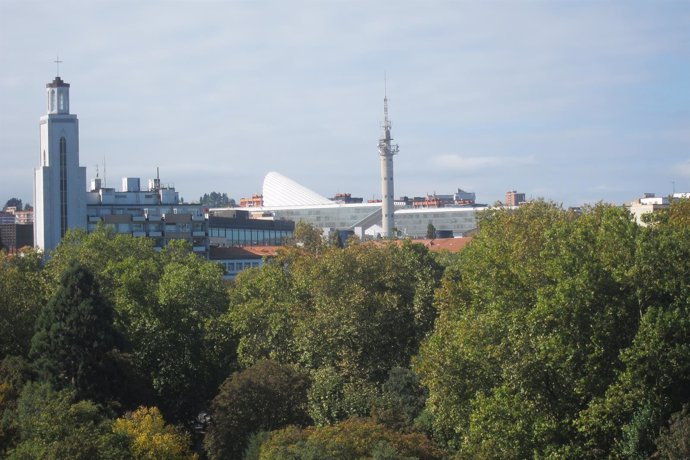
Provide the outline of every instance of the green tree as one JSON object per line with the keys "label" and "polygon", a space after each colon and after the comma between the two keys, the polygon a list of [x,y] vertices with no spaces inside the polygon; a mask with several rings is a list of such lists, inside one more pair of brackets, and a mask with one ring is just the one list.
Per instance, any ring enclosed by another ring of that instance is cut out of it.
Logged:
{"label": "green tree", "polygon": [[370,413],[372,408],[380,403],[381,395],[375,384],[365,379],[354,377],[344,377],[334,368],[330,366],[325,366],[313,372],[312,378],[313,382],[308,392],[309,414],[317,426],[324,426],[332,424],[350,417],[367,417]]}
{"label": "green tree", "polygon": [[52,254],[46,265],[47,276],[51,279],[58,279],[71,263],[78,262],[91,271],[101,286],[104,295],[114,301],[115,297],[114,291],[116,284],[117,266],[127,259],[131,259],[143,261],[157,260],[157,255],[153,247],[153,240],[146,238],[134,237],[130,235],[118,234],[110,227],[99,224],[98,228],[90,234],[81,229],[68,231]]}
{"label": "green tree", "polygon": [[434,239],[436,236],[436,229],[434,225],[430,222],[429,223],[427,227],[426,236],[427,239]]}
{"label": "green tree", "polygon": [[283,363],[296,362],[297,356],[295,342],[294,331],[301,312],[301,304],[293,292],[293,280],[290,272],[278,263],[267,263],[258,270],[245,270],[238,275],[230,292],[230,302],[232,306],[229,315],[233,328],[239,339],[237,352],[240,364],[247,367],[263,359],[272,359]]}
{"label": "green tree", "polygon": [[374,419],[394,429],[401,429],[412,426],[423,411],[427,396],[427,392],[421,385],[418,377],[410,368],[395,367],[390,370],[388,379],[382,384],[380,400],[374,406],[372,413]]}
{"label": "green tree", "polygon": [[139,368],[149,370],[153,386],[159,397],[159,406],[166,416],[175,422],[191,420],[213,396],[218,386],[232,370],[235,360],[235,341],[229,324],[223,323],[223,316],[227,311],[228,300],[221,267],[200,258],[187,249],[186,253],[178,248],[171,247],[169,252],[164,252],[163,268],[156,287],[154,301],[145,304],[135,303],[136,307],[128,311],[134,359]]}
{"label": "green tree", "polygon": [[206,206],[211,207],[229,207],[236,206],[235,200],[229,198],[226,192],[220,193],[215,191],[210,193],[206,193],[199,199],[199,203]]}
{"label": "green tree", "polygon": [[354,241],[345,248],[322,245],[320,233],[317,248],[311,251],[301,247],[287,247],[273,260],[259,269],[239,276],[231,289],[230,318],[239,340],[239,360],[245,367],[265,357],[299,365],[313,373],[314,384],[310,392],[310,413],[319,424],[333,423],[351,415],[368,416],[380,397],[380,385],[388,378],[391,367],[409,367],[411,357],[417,353],[420,342],[432,328],[436,313],[432,303],[443,269],[423,246],[409,243],[364,244]]}
{"label": "green tree", "polygon": [[23,209],[22,204],[22,200],[18,198],[12,198],[8,199],[3,208],[3,210],[7,209],[9,207],[16,207],[16,209],[20,211]]}
{"label": "green tree", "polygon": [[514,212],[500,209],[486,211],[480,219],[480,232],[459,255],[454,264],[447,268],[435,304],[439,313],[433,333],[425,342],[415,365],[424,385],[429,389],[428,410],[433,417],[435,436],[456,448],[469,426],[473,398],[480,392],[493,387],[500,381],[502,343],[510,330],[512,318],[520,319],[535,302],[537,291],[545,281],[543,261],[539,256],[545,244],[545,230],[564,217],[562,210],[549,203],[535,202]]}
{"label": "green tree", "polygon": [[313,370],[328,366],[335,368],[349,380],[351,376],[380,383],[387,378],[390,368],[397,366],[407,367],[423,337],[431,330],[435,316],[433,296],[443,270],[423,246],[405,243],[401,246],[390,244],[379,245],[354,243],[345,248],[323,247],[316,253],[296,248],[287,248],[275,259],[258,270],[239,276],[231,290],[231,319],[239,340],[239,361],[246,365],[264,357],[296,363]]}
{"label": "green tree", "polygon": [[690,458],[690,419],[687,406],[684,406],[682,411],[674,413],[670,418],[668,427],[663,428],[656,441],[656,445],[658,450],[656,454],[659,458],[666,460],[678,460]]}
{"label": "green tree", "polygon": [[16,413],[17,401],[25,384],[30,381],[33,376],[31,370],[30,364],[21,357],[12,356],[8,356],[0,362],[0,456],[4,456],[7,450],[16,444],[18,436],[16,421]]}
{"label": "green tree", "polygon": [[640,231],[635,252],[635,263],[632,277],[635,282],[635,313],[639,320],[632,343],[620,352],[620,369],[614,382],[582,412],[576,423],[579,433],[583,437],[584,454],[594,458],[606,455],[646,458],[655,452],[654,438],[661,428],[673,413],[680,411],[690,398],[690,289],[690,266],[687,262],[690,257],[690,206],[686,199],[672,204],[668,210],[655,216],[650,225]]}
{"label": "green tree", "polygon": [[72,263],[62,275],[59,288],[39,315],[30,353],[39,376],[59,388],[73,387],[81,398],[94,398],[100,401],[107,400],[113,393],[112,383],[113,364],[109,354],[118,345],[120,337],[113,325],[113,309],[109,302],[101,295],[98,284],[89,270],[77,263]]}
{"label": "green tree", "polygon": [[626,211],[603,205],[585,208],[580,216],[547,203],[533,202],[514,210],[491,211],[480,221],[480,232],[446,272],[443,288],[437,297],[440,314],[433,334],[424,344],[416,367],[430,391],[427,407],[434,417],[435,433],[466,457],[521,458],[528,456],[569,455],[574,445],[581,445],[574,423],[589,403],[605,393],[621,369],[620,352],[633,341],[639,316],[636,294],[635,259],[638,229]]}
{"label": "green tree", "polygon": [[47,302],[47,284],[41,267],[42,259],[41,255],[35,250],[28,250],[16,255],[10,255],[0,251],[0,359],[10,355],[27,356],[29,351],[34,330],[36,319],[42,307]]}
{"label": "green tree", "polygon": [[[121,353],[114,357],[127,378],[117,386],[122,390],[117,399],[126,408],[133,409],[140,405],[156,405],[173,422],[189,422],[206,406],[225,377],[233,370],[235,361],[235,341],[227,315],[228,305],[227,291],[221,266],[194,255],[188,243],[180,240],[172,241],[159,253],[154,250],[150,239],[115,234],[111,228],[102,226],[90,234],[80,231],[69,232],[54,252],[46,267],[47,276],[54,276],[75,260],[90,268],[102,288],[102,293],[115,307],[114,321],[126,340]],[[156,397],[151,399],[150,388]]]}
{"label": "green tree", "polygon": [[307,414],[306,393],[310,381],[303,373],[288,366],[279,364],[273,361],[265,360],[258,363],[244,371],[234,374],[221,385],[218,395],[214,399],[211,408],[211,425],[203,443],[210,459],[229,459],[240,458],[246,447],[251,434],[264,430],[276,429],[290,424],[305,425],[310,421]]}
{"label": "green tree", "polygon": [[296,224],[292,239],[289,242],[290,245],[302,248],[311,253],[320,253],[328,247],[328,244],[321,229],[301,221]]}
{"label": "green tree", "polygon": [[88,400],[76,401],[74,390],[68,389],[56,392],[47,383],[29,383],[24,388],[18,402],[14,417],[19,434],[19,443],[8,454],[8,459],[73,459],[77,460],[106,459],[130,459],[128,437],[112,433],[111,422],[97,405]]}
{"label": "green tree", "polygon": [[442,272],[422,246],[407,244],[401,246],[391,243],[382,245],[353,244],[343,249],[330,249],[308,264],[294,264],[291,268],[304,309],[295,331],[296,343],[300,361],[306,368],[315,369],[325,366],[333,366],[348,379],[352,377],[380,383],[386,379],[391,368],[397,366],[408,367],[411,356],[417,353],[419,343],[431,328],[434,320],[433,293]]}

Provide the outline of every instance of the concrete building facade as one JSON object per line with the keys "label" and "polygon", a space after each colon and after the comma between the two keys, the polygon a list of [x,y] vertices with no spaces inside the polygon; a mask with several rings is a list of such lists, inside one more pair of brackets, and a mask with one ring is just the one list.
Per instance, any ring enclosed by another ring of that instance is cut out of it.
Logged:
{"label": "concrete building facade", "polygon": [[520,193],[515,190],[506,192],[505,206],[513,207],[518,206],[522,203],[526,201],[525,193]]}
{"label": "concrete building facade", "polygon": [[40,139],[39,166],[34,173],[34,244],[47,253],[56,247],[68,229],[86,228],[86,168],[79,166],[79,136],[77,116],[70,113],[69,85],[58,76],[51,82],[47,84],[47,114],[40,118]]}

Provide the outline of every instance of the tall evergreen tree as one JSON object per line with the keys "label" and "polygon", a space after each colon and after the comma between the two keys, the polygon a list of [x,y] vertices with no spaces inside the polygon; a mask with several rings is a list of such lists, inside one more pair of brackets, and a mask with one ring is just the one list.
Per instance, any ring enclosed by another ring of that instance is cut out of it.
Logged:
{"label": "tall evergreen tree", "polygon": [[429,222],[427,227],[426,236],[427,239],[434,239],[436,236],[436,229],[432,222]]}
{"label": "tall evergreen tree", "polygon": [[113,368],[110,353],[118,344],[119,336],[113,325],[113,309],[109,302],[101,295],[99,287],[91,272],[79,263],[72,262],[62,274],[59,287],[39,315],[36,325],[36,331],[32,339],[31,352],[38,376],[52,383],[57,389],[72,387],[76,390],[79,397],[104,401],[112,394]]}

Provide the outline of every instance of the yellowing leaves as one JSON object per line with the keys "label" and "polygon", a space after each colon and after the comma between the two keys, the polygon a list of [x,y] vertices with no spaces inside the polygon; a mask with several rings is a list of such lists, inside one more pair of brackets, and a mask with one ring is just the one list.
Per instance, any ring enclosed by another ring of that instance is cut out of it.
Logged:
{"label": "yellowing leaves", "polygon": [[198,458],[196,454],[190,452],[189,447],[191,442],[189,436],[185,434],[173,426],[166,424],[158,408],[139,407],[135,412],[129,413],[113,422],[113,431],[118,434],[125,434],[132,440],[131,451],[136,460],[193,460]]}

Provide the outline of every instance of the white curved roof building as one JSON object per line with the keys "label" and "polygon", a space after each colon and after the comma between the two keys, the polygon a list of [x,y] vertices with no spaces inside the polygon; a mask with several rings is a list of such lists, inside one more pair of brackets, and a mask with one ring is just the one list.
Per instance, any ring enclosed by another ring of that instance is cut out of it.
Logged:
{"label": "white curved roof building", "polygon": [[[265,177],[263,185],[263,194],[264,206],[249,209],[252,213],[269,214],[276,220],[291,220],[296,222],[303,221],[318,227],[340,230],[352,230],[360,228],[370,234],[381,233],[382,220],[381,203],[367,203],[345,204],[332,201],[294,181],[276,172],[270,172]],[[415,209],[396,204],[395,217],[395,226],[402,235],[413,237],[425,237],[430,222],[438,230],[452,231],[455,236],[462,236],[476,228],[476,213],[486,207],[455,207]]]}
{"label": "white curved roof building", "polygon": [[276,172],[270,172],[264,177],[263,188],[263,193],[264,207],[304,206],[315,205],[327,206],[336,204],[330,200],[286,177]]}

